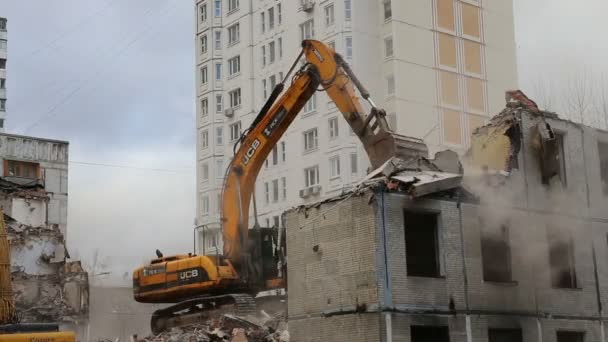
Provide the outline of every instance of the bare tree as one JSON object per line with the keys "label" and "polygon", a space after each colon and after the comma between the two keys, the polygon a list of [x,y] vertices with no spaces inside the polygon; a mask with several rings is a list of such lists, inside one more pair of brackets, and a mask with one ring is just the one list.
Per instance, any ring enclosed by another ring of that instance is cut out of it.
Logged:
{"label": "bare tree", "polygon": [[556,111],[556,105],[555,90],[552,82],[544,78],[538,77],[534,82],[532,86],[532,97],[538,105],[540,109],[547,111]]}
{"label": "bare tree", "polygon": [[562,97],[564,103],[564,107],[567,111],[569,115],[577,115],[576,120],[584,124],[585,124],[585,117],[589,117],[593,108],[593,98],[594,88],[592,80],[589,76],[589,73],[586,68],[584,70],[569,78],[566,84],[565,93]]}
{"label": "bare tree", "polygon": [[598,127],[603,127],[604,129],[608,129],[608,86],[606,82],[606,78],[604,74],[602,74],[596,86],[596,95],[594,98],[594,110],[597,115],[598,119]]}

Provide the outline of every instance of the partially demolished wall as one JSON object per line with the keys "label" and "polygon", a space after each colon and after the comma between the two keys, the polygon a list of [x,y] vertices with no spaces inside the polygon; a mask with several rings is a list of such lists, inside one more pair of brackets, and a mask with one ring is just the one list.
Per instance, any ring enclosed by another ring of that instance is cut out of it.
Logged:
{"label": "partially demolished wall", "polygon": [[67,221],[67,196],[68,142],[62,142],[0,133],[0,204],[5,214],[4,218],[11,250],[11,265],[13,288],[18,314],[22,322],[54,322],[76,329],[86,323],[88,312],[88,276],[78,261],[70,262],[66,247]]}
{"label": "partially demolished wall", "polygon": [[401,168],[384,167],[364,182],[357,192],[310,206],[298,208],[286,213],[289,284],[289,313],[290,335],[296,341],[486,341],[490,340],[521,341],[556,341],[557,335],[566,332],[590,341],[603,341],[608,303],[608,245],[608,194],[604,190],[606,157],[601,148],[608,140],[608,133],[559,119],[556,114],[543,112],[523,101],[511,101],[503,112],[473,134],[471,151],[462,159],[466,177],[460,178],[443,172],[409,164]]}

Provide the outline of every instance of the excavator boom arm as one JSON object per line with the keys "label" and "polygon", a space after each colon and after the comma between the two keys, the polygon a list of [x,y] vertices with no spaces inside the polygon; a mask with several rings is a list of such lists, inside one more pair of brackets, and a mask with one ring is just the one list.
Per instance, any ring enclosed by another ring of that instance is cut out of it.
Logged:
{"label": "excavator boom arm", "polygon": [[[246,132],[228,168],[222,196],[222,221],[224,244],[224,256],[230,260],[239,272],[242,278],[246,279],[249,248],[248,229],[249,207],[257,176],[267,157],[305,104],[319,87],[323,88],[343,115],[350,126],[361,141],[374,168],[378,167],[391,158],[397,156],[404,156],[424,144],[419,140],[400,136],[391,132],[386,120],[384,111],[377,109],[369,97],[368,93],[339,54],[323,43],[315,40],[305,40],[302,44],[303,50],[300,56],[304,55],[307,62],[294,78],[291,85],[266,113],[262,112]],[[372,113],[366,115],[356,94],[355,87],[360,91],[362,97],[372,105]],[[427,153],[421,149],[420,154]]]}

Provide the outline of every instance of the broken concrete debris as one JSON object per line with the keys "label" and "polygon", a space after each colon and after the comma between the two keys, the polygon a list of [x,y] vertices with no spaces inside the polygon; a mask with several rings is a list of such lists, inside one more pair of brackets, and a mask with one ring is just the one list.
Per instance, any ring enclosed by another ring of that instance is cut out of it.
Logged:
{"label": "broken concrete debris", "polygon": [[279,313],[273,316],[266,315],[263,319],[259,319],[247,318],[226,314],[219,319],[213,319],[209,320],[204,323],[189,325],[171,329],[155,336],[150,336],[142,339],[132,338],[136,341],[143,342],[167,342],[190,341],[215,341],[244,342],[289,342],[290,338],[287,330],[286,317],[285,313]]}

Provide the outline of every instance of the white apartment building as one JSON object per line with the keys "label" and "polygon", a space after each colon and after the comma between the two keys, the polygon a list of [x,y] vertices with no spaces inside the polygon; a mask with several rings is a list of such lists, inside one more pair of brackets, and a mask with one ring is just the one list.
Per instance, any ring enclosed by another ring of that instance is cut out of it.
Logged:
{"label": "white apartment building", "polygon": [[[463,151],[467,147],[470,132],[504,107],[504,92],[517,86],[512,0],[291,0],[195,0],[196,17],[197,173],[197,223],[199,230],[198,253],[214,253],[221,250],[219,203],[224,173],[233,153],[232,146],[242,131],[250,125],[274,87],[280,81],[299,52],[301,39],[310,38],[325,41],[343,55],[372,95],[375,102],[389,113],[389,124],[398,133],[424,139],[432,153],[447,148]],[[317,91],[268,159],[256,183],[256,200],[259,223],[263,226],[279,225],[281,212],[291,207],[341,193],[366,174],[369,162],[358,140],[326,94]]]}
{"label": "white apartment building", "polygon": [[7,19],[0,16],[0,132],[4,132],[4,123],[6,116],[6,102],[7,98],[6,87],[6,76],[7,54]]}

